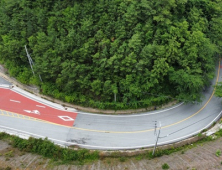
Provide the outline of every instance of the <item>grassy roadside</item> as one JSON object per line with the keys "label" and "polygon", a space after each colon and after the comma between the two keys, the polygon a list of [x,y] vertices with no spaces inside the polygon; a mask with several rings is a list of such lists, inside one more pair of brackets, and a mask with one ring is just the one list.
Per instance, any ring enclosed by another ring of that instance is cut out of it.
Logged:
{"label": "grassy roadside", "polygon": [[4,133],[0,133],[0,140],[2,140],[8,142],[12,147],[17,148],[21,151],[23,152],[34,153],[42,156],[60,164],[67,164],[71,163],[80,164],[84,165],[83,164],[94,161],[106,159],[107,158],[112,160],[113,159],[117,159],[121,162],[125,162],[127,159],[131,158],[135,158],[136,160],[147,159],[151,159],[165,155],[169,155],[173,153],[181,151],[182,154],[188,150],[197,146],[200,146],[207,142],[216,140],[217,139],[221,137],[222,137],[222,129],[221,129],[213,135],[212,136],[204,137],[198,141],[192,144],[186,145],[181,147],[166,149],[165,150],[157,149],[155,154],[153,157],[152,152],[153,151],[147,151],[146,153],[131,157],[123,156],[121,156],[121,152],[116,151],[111,154],[110,154],[109,158],[101,154],[97,151],[92,151],[85,149],[78,149],[76,150],[72,148],[64,148],[54,144],[46,138],[47,139],[41,139],[29,138],[28,140],[22,139],[16,136],[14,136]]}
{"label": "grassy roadside", "polygon": [[99,158],[99,152],[97,151],[92,151],[85,149],[80,149],[76,150],[62,147],[56,145],[47,139],[48,138],[43,139],[29,138],[28,140],[19,138],[19,137],[7,134],[3,132],[4,133],[0,133],[0,140],[3,140],[9,143],[12,147],[17,148],[21,151],[25,152],[34,153],[53,160],[54,161],[59,161],[62,163],[76,162],[78,164],[84,164],[84,162],[92,161],[100,159]]}

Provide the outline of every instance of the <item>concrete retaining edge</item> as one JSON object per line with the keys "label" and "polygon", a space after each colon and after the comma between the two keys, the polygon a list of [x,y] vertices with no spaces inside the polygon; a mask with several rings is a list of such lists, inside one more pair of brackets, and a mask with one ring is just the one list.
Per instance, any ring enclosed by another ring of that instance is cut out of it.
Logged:
{"label": "concrete retaining edge", "polygon": [[[128,157],[135,156],[148,153],[148,152],[153,151],[153,147],[149,148],[139,149],[134,150],[112,151],[100,151],[99,154],[102,157],[116,157],[114,156],[125,157],[123,156]],[[176,148],[190,144],[197,142],[199,140],[204,138],[206,136],[204,135],[200,137],[196,136],[186,139],[182,141],[171,144],[164,145],[160,146],[157,147],[157,150],[165,150],[169,149]]]}

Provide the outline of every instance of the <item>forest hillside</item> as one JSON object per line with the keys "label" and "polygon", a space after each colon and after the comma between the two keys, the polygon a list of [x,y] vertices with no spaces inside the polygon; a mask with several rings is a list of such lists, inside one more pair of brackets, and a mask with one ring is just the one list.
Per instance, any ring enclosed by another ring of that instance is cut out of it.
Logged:
{"label": "forest hillside", "polygon": [[[43,93],[68,102],[86,106],[104,108],[119,109],[145,107],[162,103],[174,99],[185,101],[201,100],[201,92],[214,76],[215,62],[221,53],[222,37],[222,0],[0,0],[0,62],[8,68],[10,75],[15,77],[23,83],[40,85]],[[33,60],[35,76],[33,76],[25,50],[25,44]],[[42,82],[38,79],[40,74]]]}

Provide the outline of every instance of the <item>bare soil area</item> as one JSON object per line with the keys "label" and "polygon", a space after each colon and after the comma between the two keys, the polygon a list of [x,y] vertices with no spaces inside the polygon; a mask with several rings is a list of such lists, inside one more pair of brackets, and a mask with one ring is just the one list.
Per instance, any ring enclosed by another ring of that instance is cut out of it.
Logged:
{"label": "bare soil area", "polygon": [[222,150],[222,138],[219,139],[201,144],[194,148],[184,151],[182,151],[149,160],[147,159],[143,159],[139,156],[132,158],[106,158],[102,160],[97,161],[88,163],[83,165],[56,165],[56,162],[51,161],[51,160],[38,155],[27,153],[22,152],[17,149],[12,147],[7,143],[3,141],[0,141],[0,170],[24,170],[22,169],[31,170],[93,170],[161,170],[164,163],[168,164],[171,170],[222,170],[222,156],[216,156],[216,150]]}

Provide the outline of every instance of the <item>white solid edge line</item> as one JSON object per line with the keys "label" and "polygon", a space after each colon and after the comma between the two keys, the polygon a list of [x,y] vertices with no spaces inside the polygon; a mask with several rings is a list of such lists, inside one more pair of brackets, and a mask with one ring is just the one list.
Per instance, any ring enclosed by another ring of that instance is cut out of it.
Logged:
{"label": "white solid edge line", "polygon": [[[139,146],[129,147],[110,147],[96,146],[90,145],[78,144],[70,142],[60,141],[62,140],[51,139],[51,140],[67,144],[73,144],[71,145],[75,144],[79,146],[83,146],[91,148],[106,149],[136,149],[145,147],[149,147],[154,146],[154,144],[146,145]],[[208,127],[221,115],[222,111],[221,111],[217,117],[206,126],[203,128],[195,132],[185,136],[172,140],[160,143],[157,143],[160,145],[169,144],[173,142],[174,141],[183,140],[181,139],[187,138],[194,135],[199,133],[201,131],[207,128]]]}
{"label": "white solid edge line", "polygon": [[5,88],[10,88],[11,85],[0,84],[0,87]]}
{"label": "white solid edge line", "polygon": [[199,133],[200,132],[205,129],[211,126],[215,120],[217,120],[220,115],[221,115],[222,111],[221,111],[214,120],[211,121],[208,125],[201,129],[188,135],[175,139],[160,143],[157,143],[161,145],[168,143],[168,144],[174,142],[172,141],[177,141],[188,137],[191,136],[192,136]]}
{"label": "white solid edge line", "polygon": [[[146,145],[137,146],[129,147],[111,147],[97,146],[89,145],[79,144],[72,142],[68,142],[56,139],[50,138],[48,138],[49,140],[62,143],[65,144],[76,145],[90,148],[105,149],[115,149],[113,150],[122,149],[136,149],[145,147],[149,147],[154,146],[154,144]],[[160,143],[157,144],[161,145],[173,143],[173,141],[178,141],[189,137],[199,133],[201,131],[207,128],[221,115],[222,111],[221,111],[215,119],[208,124],[208,125],[201,129],[195,132],[185,136],[164,142]],[[27,132],[19,130],[18,130],[4,126],[0,126],[0,127],[16,131],[16,132],[20,132],[35,136],[43,138],[45,138],[47,137],[43,136]]]}
{"label": "white solid edge line", "polygon": [[[43,103],[43,102],[28,96],[24,96],[26,95],[19,93],[18,90],[17,92],[15,88],[12,89],[8,88],[6,88],[24,97],[34,101],[38,103],[42,103],[41,104],[55,109],[67,112],[75,113],[76,112],[69,111],[64,109],[64,110],[61,108],[57,108],[56,106],[52,106],[53,102],[50,106],[50,104]],[[31,93],[25,91],[25,93],[28,93],[32,95]],[[41,100],[46,100],[41,98],[40,98]],[[45,101],[49,102],[51,101],[47,101],[47,100]],[[39,96],[34,96],[37,97]],[[58,103],[57,105],[59,105]]]}
{"label": "white solid edge line", "polygon": [[[19,87],[15,87],[12,89],[8,89],[24,97],[34,101],[42,104],[47,106],[58,110],[62,110],[63,106],[52,102],[44,99],[35,95],[32,94],[28,92],[18,88]],[[57,106],[52,106],[54,105],[59,105]],[[15,89],[17,88],[20,90]],[[29,93],[27,94],[24,93]],[[29,96],[26,95],[31,95]],[[42,101],[39,100],[44,100]],[[46,103],[43,102],[45,101]],[[66,111],[65,109],[64,111]],[[62,108],[59,108],[60,107]]]}
{"label": "white solid edge line", "polygon": [[[167,109],[162,110],[154,112],[155,113],[149,113],[133,115],[105,115],[93,113],[88,113],[76,111],[78,112],[78,114],[92,115],[95,116],[101,116],[118,117],[129,117],[146,116],[151,115],[163,112],[170,110],[171,110],[180,106],[185,102],[182,102],[174,106]],[[48,104],[43,103],[42,101],[38,101],[38,99],[35,99],[34,96],[33,96],[33,98],[20,93],[17,91],[16,90],[17,86],[16,88],[10,89],[8,90],[11,90],[20,95],[22,95],[22,96],[34,101],[42,104],[55,109],[60,110],[67,112],[75,113],[75,112],[59,108],[56,108],[56,106],[52,106]],[[29,93],[31,95],[34,95],[28,92],[26,91],[25,91],[25,93]],[[44,100],[46,99],[39,98],[39,99]],[[51,102],[47,100],[45,100],[48,102]],[[62,107],[61,105],[57,104],[58,105]],[[35,97],[39,97],[37,96],[35,96]],[[70,108],[73,109],[75,108]]]}
{"label": "white solid edge line", "polygon": [[180,103],[172,107],[162,110],[151,113],[141,113],[130,115],[132,114],[124,115],[105,115],[103,114],[89,113],[79,111],[78,114],[82,114],[94,116],[102,116],[117,117],[131,117],[146,116],[153,115],[159,113],[171,110],[176,108],[182,105],[183,104],[185,103],[183,102]]}
{"label": "white solid edge line", "polygon": [[1,126],[0,124],[0,127],[6,129],[15,131],[16,133],[21,132],[25,134],[27,134],[35,136],[44,138],[44,136],[39,135],[31,133],[25,131],[19,130],[12,128],[4,126]]}

